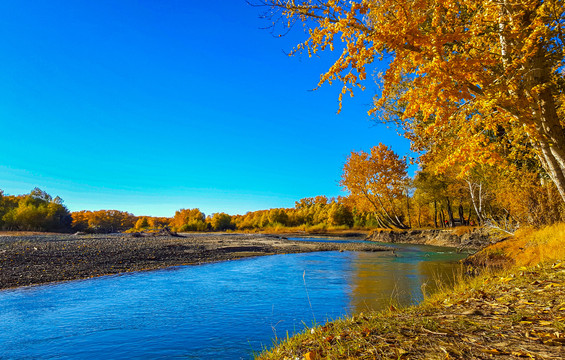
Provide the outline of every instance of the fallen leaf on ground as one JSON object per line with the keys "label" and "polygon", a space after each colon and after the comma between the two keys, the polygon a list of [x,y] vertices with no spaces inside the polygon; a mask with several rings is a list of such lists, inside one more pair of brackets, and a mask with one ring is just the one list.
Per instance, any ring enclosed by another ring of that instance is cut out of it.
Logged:
{"label": "fallen leaf on ground", "polygon": [[315,360],[317,359],[317,355],[316,352],[309,352],[305,354],[304,357],[307,360]]}

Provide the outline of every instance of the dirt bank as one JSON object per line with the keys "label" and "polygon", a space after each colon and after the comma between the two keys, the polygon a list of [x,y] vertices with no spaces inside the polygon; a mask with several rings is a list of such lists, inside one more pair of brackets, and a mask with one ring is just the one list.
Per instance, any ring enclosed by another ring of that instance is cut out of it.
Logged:
{"label": "dirt bank", "polygon": [[392,243],[406,243],[432,245],[439,246],[454,247],[467,250],[477,250],[500,240],[499,238],[492,236],[485,228],[477,228],[469,229],[461,233],[457,233],[457,228],[453,230],[434,229],[424,230],[409,230],[403,231],[377,230],[368,235],[367,240],[379,242]]}
{"label": "dirt bank", "polygon": [[215,262],[254,256],[321,251],[380,251],[389,249],[375,244],[311,243],[287,240],[279,236],[252,234],[184,234],[180,237],[159,235],[146,235],[137,237],[127,234],[93,235],[78,235],[54,234],[4,236],[0,232],[0,289],[67,280],[81,279],[125,272],[158,269],[173,266]]}

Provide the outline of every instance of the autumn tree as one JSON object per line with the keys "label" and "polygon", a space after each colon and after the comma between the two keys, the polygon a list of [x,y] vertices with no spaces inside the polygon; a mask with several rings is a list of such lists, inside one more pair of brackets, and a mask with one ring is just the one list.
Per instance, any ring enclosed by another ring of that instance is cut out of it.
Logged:
{"label": "autumn tree", "polygon": [[134,229],[141,229],[148,228],[149,226],[149,222],[147,218],[148,217],[140,217],[136,222],[134,227],[136,228]]}
{"label": "autumn tree", "polygon": [[403,220],[402,211],[402,201],[407,182],[407,167],[406,160],[401,158],[384,144],[380,144],[371,149],[370,153],[362,152],[354,152],[348,157],[343,169],[342,179],[339,183],[351,194],[350,196],[359,208],[365,210],[371,209],[376,215],[380,225],[387,228],[394,227],[403,229],[407,227]]}
{"label": "autumn tree", "polygon": [[331,203],[328,212],[328,225],[339,226],[346,226],[351,227],[354,223],[354,219],[352,211],[348,207],[341,203],[336,201]]}
{"label": "autumn tree", "polygon": [[[494,164],[504,160],[502,147],[506,141],[518,146],[530,146],[542,167],[555,184],[561,198],[565,202],[565,125],[563,108],[565,79],[563,49],[565,28],[565,7],[562,0],[535,1],[433,0],[400,1],[394,0],[362,1],[328,0],[266,0],[262,4],[269,7],[266,13],[276,23],[290,26],[297,21],[309,27],[309,38],[294,51],[307,51],[310,56],[326,49],[341,48],[341,55],[320,79],[319,85],[336,81],[343,82],[342,95],[362,87],[375,61],[387,57],[389,67],[378,79],[381,89],[370,113],[397,122],[413,142],[413,149],[442,162],[444,168],[457,163],[463,164],[463,174],[477,164]],[[434,153],[447,146],[449,150],[440,158]],[[288,22],[280,22],[280,14],[287,17]]]}
{"label": "autumn tree", "polygon": [[72,220],[72,228],[76,231],[87,231],[88,229],[88,216],[89,212],[85,210],[81,210],[83,211],[78,211],[74,212],[71,214]]}
{"label": "autumn tree", "polygon": [[193,209],[181,209],[175,212],[174,218],[171,222],[171,224],[175,230],[180,231],[204,231],[208,229],[205,219],[205,214],[201,212],[197,207]]}
{"label": "autumn tree", "polygon": [[[492,200],[495,204],[495,213],[487,213],[487,220],[500,229],[510,232],[523,225],[544,226],[559,221],[565,221],[565,213],[564,204],[559,201],[559,196],[556,188],[553,184],[546,181],[540,182],[539,174],[520,168],[509,168],[496,173],[496,180],[492,185]],[[486,209],[491,211],[490,206]]]}
{"label": "autumn tree", "polygon": [[286,209],[279,208],[269,209],[268,219],[269,223],[274,225],[275,224],[279,224],[285,226],[287,225],[288,221],[288,216],[285,210]]}
{"label": "autumn tree", "polygon": [[[418,211],[418,222],[421,222],[422,207],[428,206],[429,210],[424,212],[429,213],[435,227],[447,225],[451,227],[457,225],[464,225],[468,224],[471,216],[471,199],[480,199],[484,204],[489,193],[487,188],[486,179],[475,179],[485,186],[478,197],[473,197],[474,194],[470,192],[466,181],[456,176],[457,169],[452,169],[447,171],[442,174],[438,174],[422,169],[416,173],[413,183],[415,188],[413,199]],[[482,224],[484,212],[480,212],[481,206],[475,216]]]}
{"label": "autumn tree", "polygon": [[82,210],[84,211],[74,212],[71,214],[73,219],[73,229],[81,231],[87,231],[101,233],[106,233],[120,231],[124,231],[134,227],[136,223],[137,219],[134,215],[128,212],[115,210],[102,210],[94,211]]}
{"label": "autumn tree", "polygon": [[146,217],[149,225],[149,227],[156,228],[160,228],[169,227],[171,224],[172,218],[164,217]]}
{"label": "autumn tree", "polygon": [[0,190],[0,224],[2,228],[14,230],[58,231],[69,231],[72,219],[68,210],[63,204],[63,200],[59,197],[52,198],[48,193],[38,188],[34,188],[29,194],[16,196],[4,196]]}
{"label": "autumn tree", "polygon": [[234,228],[234,224],[232,223],[232,219],[230,215],[222,212],[218,213],[214,213],[210,220],[211,225],[214,230],[218,231],[222,231],[232,229]]}

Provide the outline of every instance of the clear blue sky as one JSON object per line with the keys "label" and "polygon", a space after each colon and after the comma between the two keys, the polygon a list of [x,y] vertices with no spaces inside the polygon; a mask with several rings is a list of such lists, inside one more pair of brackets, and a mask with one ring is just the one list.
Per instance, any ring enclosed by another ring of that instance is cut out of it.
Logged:
{"label": "clear blue sky", "polygon": [[38,1],[0,1],[0,128],[0,189],[11,195],[27,193],[36,186],[54,196],[61,196],[70,211],[108,209],[128,211],[138,215],[172,216],[177,209],[198,207],[207,214],[222,211],[232,214],[275,207],[292,207],[297,199],[319,195],[343,195],[338,183],[344,161],[351,151],[366,150],[380,142],[386,143],[402,156],[408,153],[408,143],[391,130],[373,124],[366,114],[376,87],[368,82],[366,92],[345,100],[342,114],[336,114],[339,85],[327,86],[312,92],[322,73],[339,54],[329,52],[317,58],[284,55],[306,36],[300,26],[284,37],[277,38],[261,28],[269,24],[259,18],[261,10],[248,6],[244,0],[206,1],[112,1],[108,0]]}

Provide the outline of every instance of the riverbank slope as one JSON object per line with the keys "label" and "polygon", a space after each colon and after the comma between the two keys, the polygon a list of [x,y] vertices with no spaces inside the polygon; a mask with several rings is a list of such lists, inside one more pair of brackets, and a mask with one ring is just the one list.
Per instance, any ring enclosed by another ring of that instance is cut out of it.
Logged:
{"label": "riverbank slope", "polygon": [[13,233],[3,237],[0,232],[0,289],[10,288],[59,281],[80,279],[126,272],[159,269],[174,266],[196,264],[229,260],[255,256],[321,251],[381,251],[389,249],[375,244],[343,243],[314,243],[288,240],[281,236],[273,236],[257,234],[229,234],[221,233],[209,234],[182,234],[178,236],[171,234],[121,234],[81,235],[59,234],[23,234]]}
{"label": "riverbank slope", "polygon": [[499,241],[504,237],[498,236],[493,236],[487,229],[478,227],[460,227],[452,229],[434,229],[412,230],[377,230],[373,231],[367,236],[367,240],[378,242],[391,243],[406,243],[438,246],[453,247],[464,250],[477,250]]}

